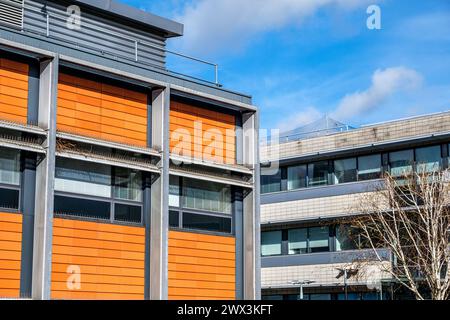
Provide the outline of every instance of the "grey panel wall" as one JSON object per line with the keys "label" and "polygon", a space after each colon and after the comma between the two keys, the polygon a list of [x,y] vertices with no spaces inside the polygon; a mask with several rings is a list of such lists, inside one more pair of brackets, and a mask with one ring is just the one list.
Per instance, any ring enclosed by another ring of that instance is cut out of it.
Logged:
{"label": "grey panel wall", "polygon": [[[65,46],[74,46],[93,51],[100,52],[106,57],[122,60],[136,61],[135,41],[138,41],[138,54],[137,58],[139,62],[151,65],[160,68],[165,68],[165,39],[161,36],[155,34],[147,33],[117,23],[112,20],[107,20],[90,14],[85,12],[81,8],[81,24],[79,30],[72,30],[67,27],[67,20],[70,16],[66,11],[68,7],[44,1],[35,0],[33,1],[26,1],[25,7],[24,24],[24,31],[33,33],[45,37],[51,40],[62,42]],[[47,37],[47,12],[49,15],[49,32]]]}

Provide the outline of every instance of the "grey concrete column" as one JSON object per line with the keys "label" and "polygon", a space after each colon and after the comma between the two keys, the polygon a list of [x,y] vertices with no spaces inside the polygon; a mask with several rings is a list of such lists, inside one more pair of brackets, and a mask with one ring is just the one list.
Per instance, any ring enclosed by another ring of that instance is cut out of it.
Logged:
{"label": "grey concrete column", "polygon": [[152,94],[152,147],[161,152],[161,160],[158,165],[160,168],[160,175],[154,178],[151,188],[151,212],[150,235],[150,299],[155,300],[166,300],[168,297],[168,217],[169,173],[169,121],[170,99],[170,88],[154,90]]}
{"label": "grey concrete column", "polygon": [[249,300],[260,299],[260,229],[259,206],[260,181],[259,150],[259,119],[257,113],[245,113],[243,116],[243,158],[244,164],[253,168],[254,172],[254,190],[244,192],[243,205],[243,298]]}
{"label": "grey concrete column", "polygon": [[22,196],[21,195],[23,221],[22,226],[22,253],[21,255],[20,296],[24,298],[31,298],[32,280],[33,250],[34,219],[35,203],[36,168],[36,155],[29,152],[23,152],[23,164],[21,188]]}
{"label": "grey concrete column", "polygon": [[44,144],[46,151],[46,156],[38,158],[36,170],[35,222],[34,227],[33,268],[32,283],[32,299],[50,299],[51,271],[52,239],[53,211],[53,201],[55,162],[56,136],[56,114],[57,94],[58,72],[58,57],[42,61],[40,65],[39,98],[38,125],[47,131],[47,138]]}

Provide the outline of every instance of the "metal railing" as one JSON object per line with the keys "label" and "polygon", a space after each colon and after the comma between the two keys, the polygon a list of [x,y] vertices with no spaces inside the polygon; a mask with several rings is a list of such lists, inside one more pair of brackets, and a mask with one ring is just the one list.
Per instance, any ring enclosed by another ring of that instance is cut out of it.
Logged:
{"label": "metal railing", "polygon": [[[45,34],[41,34],[48,38],[50,38],[71,43],[78,49],[83,48],[89,50],[93,50],[98,51],[102,54],[108,54],[115,57],[144,65],[190,79],[202,82],[213,84],[220,87],[219,78],[219,65],[215,63],[188,55],[178,52],[166,49],[165,46],[158,46],[148,41],[132,37],[110,30],[108,35],[111,35],[129,43],[130,47],[134,47],[133,52],[127,52],[131,56],[121,55],[114,52],[110,52],[94,47],[95,46],[81,45],[74,41],[70,41],[66,39],[59,38],[53,35],[51,27],[52,23],[52,19],[66,21],[69,15],[59,14],[45,10],[38,10],[26,4],[25,10],[43,15],[45,16],[46,25],[45,28]],[[144,49],[152,49],[162,51],[166,54],[168,54],[185,59],[211,67],[213,67],[214,75],[214,81],[209,80],[196,77],[170,70],[165,67],[165,61],[163,67],[143,61],[142,57],[147,54]],[[82,18],[83,24],[87,23],[95,27],[99,22],[84,16]],[[34,33],[36,31],[26,28],[24,25],[21,30]],[[129,58],[133,55],[133,59]]]}
{"label": "metal railing", "polygon": [[334,127],[323,129],[297,133],[285,135],[280,135],[280,142],[284,143],[289,142],[316,137],[324,136],[326,135],[349,131],[353,129],[355,129],[354,128],[348,125],[343,125],[345,126]]}

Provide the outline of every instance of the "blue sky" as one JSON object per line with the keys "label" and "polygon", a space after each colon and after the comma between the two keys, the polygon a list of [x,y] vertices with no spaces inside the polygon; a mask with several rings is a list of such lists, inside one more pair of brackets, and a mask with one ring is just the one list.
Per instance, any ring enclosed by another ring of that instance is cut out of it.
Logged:
{"label": "blue sky", "polygon": [[[450,0],[444,0],[209,0],[120,0],[131,5],[185,23],[185,37],[169,40],[169,48],[216,62],[220,65],[220,81],[226,88],[250,94],[261,111],[261,127],[288,130],[315,120],[326,113],[341,121],[355,126],[376,122],[434,112],[450,110]],[[169,59],[169,69],[213,79],[211,70],[176,59]],[[377,4],[381,9],[382,30],[369,30],[366,26],[367,15],[366,10],[370,4]]]}

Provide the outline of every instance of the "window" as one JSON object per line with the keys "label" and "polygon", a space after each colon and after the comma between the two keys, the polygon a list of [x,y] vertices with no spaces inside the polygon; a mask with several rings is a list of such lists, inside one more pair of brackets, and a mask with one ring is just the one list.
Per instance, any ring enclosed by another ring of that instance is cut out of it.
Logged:
{"label": "window", "polygon": [[282,231],[270,231],[266,232],[262,232],[261,237],[261,252],[262,256],[281,255],[282,241]]}
{"label": "window", "polygon": [[316,186],[327,185],[328,183],[328,176],[329,166],[328,161],[319,161],[321,162],[316,162],[308,165],[308,186],[313,187],[311,186]]}
{"label": "window", "polygon": [[183,201],[182,206],[185,208],[213,212],[231,214],[231,191],[230,186],[211,182],[184,178],[183,181]]}
{"label": "window", "polygon": [[374,154],[376,155],[371,155],[358,157],[358,181],[377,179],[381,177],[381,154]]}
{"label": "window", "polygon": [[441,150],[440,146],[433,146],[429,147],[418,148],[415,150],[416,160],[416,169],[418,173],[424,173],[438,171],[440,168],[441,154]]}
{"label": "window", "polygon": [[180,205],[180,199],[181,193],[180,186],[179,182],[180,178],[176,176],[170,176],[169,195],[169,206],[172,207],[179,207]]}
{"label": "window", "polygon": [[110,219],[111,211],[111,205],[109,202],[79,198],[65,196],[55,195],[54,200],[54,211],[56,214],[65,215],[85,217],[95,218],[100,219]]}
{"label": "window", "polygon": [[104,165],[88,162],[79,161],[65,158],[57,158],[56,162],[55,181],[55,191],[58,191],[70,193],[109,198],[111,197],[111,167]]}
{"label": "window", "polygon": [[140,206],[129,205],[127,204],[117,203],[116,205],[115,203],[114,216],[114,220],[126,222],[130,222],[139,223],[142,221],[141,213],[142,215],[142,210]]}
{"label": "window", "polygon": [[356,158],[351,158],[349,159],[335,160],[334,163],[334,169],[335,183],[339,184],[342,183],[353,182],[357,180],[357,162]]}
{"label": "window", "polygon": [[310,252],[314,253],[317,252],[324,252],[329,251],[329,227],[312,227],[314,228],[309,228],[309,242]]}
{"label": "window", "polygon": [[324,252],[329,251],[329,227],[328,226],[324,227],[316,227],[295,229],[291,229],[287,231],[288,241],[288,254],[299,254],[320,252]]}
{"label": "window", "polygon": [[264,174],[264,170],[262,170],[261,175],[261,193],[266,193],[277,192],[281,191],[281,169],[279,169],[276,174],[272,175],[266,175]]}
{"label": "window", "polygon": [[76,216],[130,223],[142,223],[143,201],[143,184],[142,173],[137,171],[126,168],[113,167],[105,165],[63,158],[57,158],[56,162],[55,179],[55,191],[54,210],[55,214]]}
{"label": "window", "polygon": [[11,149],[0,148],[0,208],[17,210],[19,209],[20,187],[20,173],[21,175],[20,166],[20,151]]}
{"label": "window", "polygon": [[308,248],[307,244],[308,236],[308,231],[307,227],[302,229],[294,229],[288,230],[288,237],[289,241],[288,242],[288,246],[289,254],[300,254],[307,253]]}
{"label": "window", "polygon": [[353,250],[358,249],[359,237],[359,236],[355,228],[349,225],[338,225],[336,228],[336,251],[340,251]]}
{"label": "window", "polygon": [[191,213],[187,212],[183,212],[183,228],[197,230],[211,231],[215,232],[228,233],[232,232],[231,220],[230,218],[215,216]]}
{"label": "window", "polygon": [[0,208],[11,209],[19,209],[19,190],[10,189],[1,187],[0,190]]}
{"label": "window", "polygon": [[0,184],[6,184],[10,185],[19,186],[20,184],[20,151],[17,150],[1,148],[0,151]]}
{"label": "window", "polygon": [[179,218],[180,215],[178,211],[170,210],[169,213],[169,226],[174,228],[178,228],[180,227]]}
{"label": "window", "polygon": [[293,190],[306,187],[307,165],[298,165],[300,166],[296,166],[288,167],[287,171],[288,181],[288,190]]}
{"label": "window", "polygon": [[126,168],[122,168],[116,167],[114,170],[114,197],[118,199],[134,201],[143,202],[142,177],[140,172],[132,170]]}
{"label": "window", "polygon": [[178,177],[176,176],[170,176],[169,197],[169,205],[171,209],[169,213],[169,226],[173,228],[181,228],[207,231],[223,233],[232,233],[232,216],[231,187],[226,185],[211,182]]}
{"label": "window", "polygon": [[390,172],[393,177],[401,177],[405,175],[411,174],[413,169],[414,155],[413,150],[404,150],[402,151],[392,152],[389,154],[389,158]]}

